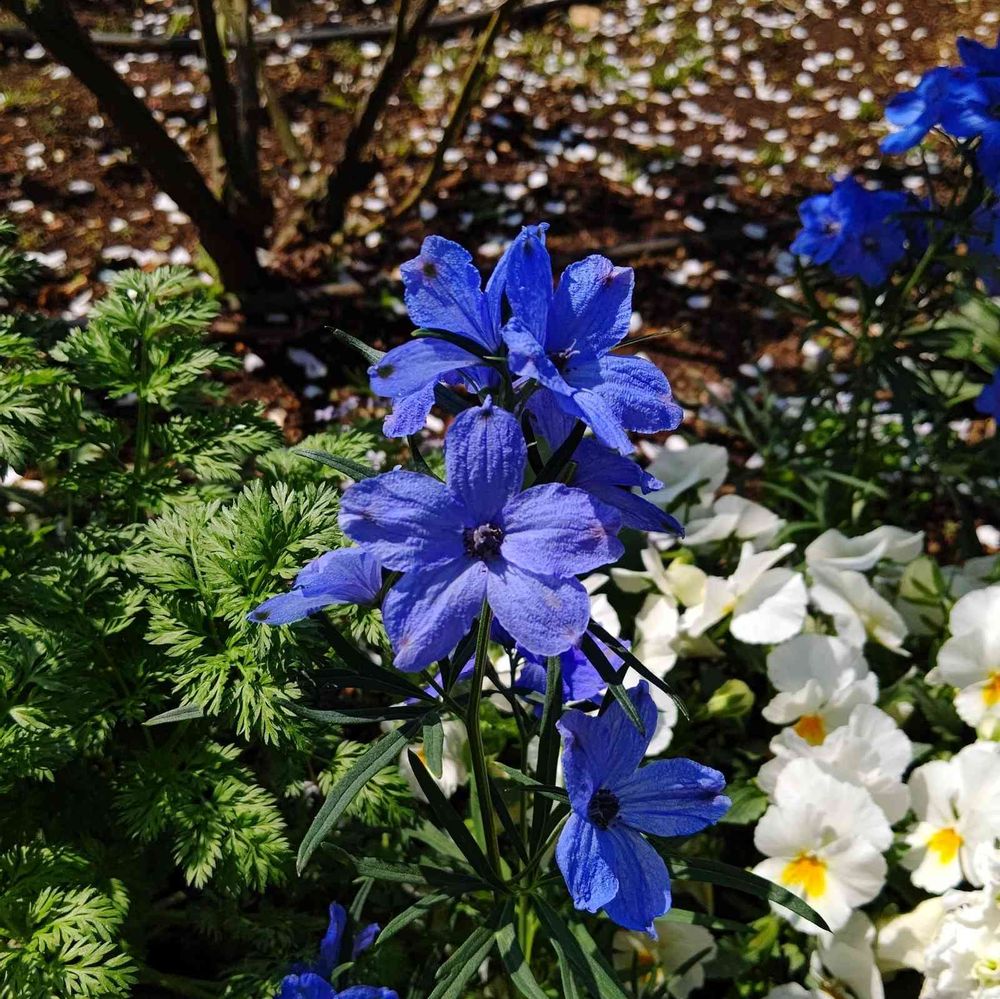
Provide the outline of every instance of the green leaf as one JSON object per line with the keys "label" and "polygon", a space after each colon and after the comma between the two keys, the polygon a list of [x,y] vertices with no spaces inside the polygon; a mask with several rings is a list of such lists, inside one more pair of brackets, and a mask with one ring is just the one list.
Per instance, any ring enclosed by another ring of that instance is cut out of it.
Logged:
{"label": "green leaf", "polygon": [[726,824],[739,825],[746,825],[757,820],[764,812],[768,805],[768,798],[752,781],[728,787],[725,792],[731,802],[731,807],[719,822]]}
{"label": "green leaf", "polygon": [[443,771],[443,755],[444,737],[443,726],[439,715],[434,714],[424,720],[422,734],[424,754],[427,767],[433,777],[440,779]]}
{"label": "green leaf", "polygon": [[534,484],[542,484],[556,481],[569,463],[586,430],[586,426],[583,421],[577,420],[570,434],[554,453],[538,474]]}
{"label": "green leaf", "polygon": [[364,357],[370,365],[377,365],[385,355],[386,351],[381,351],[374,348],[355,337],[338,328],[329,328],[331,335],[356,351]]}
{"label": "green leaf", "polygon": [[[561,714],[562,700],[562,680],[561,661],[559,656],[549,656],[547,666],[546,693],[539,733],[539,742],[537,762],[535,770],[541,780],[550,785],[554,784],[558,767],[559,751],[559,734],[555,724]],[[548,798],[541,796],[533,802],[531,829],[532,850],[538,850],[542,844],[551,807]]]}
{"label": "green leaf", "polygon": [[419,865],[395,863],[373,858],[353,858],[341,851],[347,859],[353,863],[360,876],[394,883],[433,887],[446,894],[463,894],[488,888],[485,882],[470,873],[454,872],[424,864]]}
{"label": "green leaf", "polygon": [[352,764],[344,777],[330,792],[305,835],[300,845],[297,861],[297,871],[301,872],[316,849],[370,779],[377,774],[396,758],[403,747],[408,743],[416,728],[416,724],[412,722],[383,736]]}
{"label": "green leaf", "polygon": [[607,685],[609,694],[615,699],[624,710],[629,720],[638,732],[651,738],[653,733],[646,733],[644,725],[636,707],[621,681],[618,674],[601,649],[590,635],[584,632],[580,645],[581,649]]}
{"label": "green leaf", "polygon": [[452,896],[443,892],[436,892],[425,896],[394,917],[379,933],[378,939],[380,945],[384,943],[399,932],[419,919],[438,905],[450,902]]}
{"label": "green leaf", "polygon": [[349,709],[339,710],[310,708],[293,702],[285,702],[289,710],[299,716],[324,725],[372,724],[388,720],[403,720],[421,717],[427,713],[427,705],[399,705],[383,708]]}
{"label": "green leaf", "polygon": [[495,909],[488,918],[486,925],[476,927],[472,932],[456,949],[442,965],[437,973],[438,982],[428,999],[462,999],[466,996],[465,985],[478,970],[494,945],[496,936],[496,925],[499,920],[499,911]]}
{"label": "green leaf", "polygon": [[143,723],[146,727],[157,725],[197,719],[204,717],[204,710],[200,705],[191,704],[182,705],[154,716]]}
{"label": "green leaf", "polygon": [[629,999],[618,977],[603,959],[585,928],[578,924],[572,931],[563,920],[561,916],[537,895],[532,902],[554,945],[558,945],[564,953],[574,976],[594,999]]}
{"label": "green leaf", "polygon": [[702,858],[689,858],[663,850],[673,877],[684,880],[706,882],[744,892],[780,905],[825,930],[829,930],[827,923],[809,904],[784,888],[750,872],[719,861]]}
{"label": "green leaf", "polygon": [[435,387],[434,391],[436,403],[447,412],[457,415],[476,404],[476,400],[470,399],[461,395],[442,383],[438,383]]}
{"label": "green leaf", "polygon": [[420,757],[411,750],[408,750],[408,758],[416,780],[428,801],[430,807],[439,823],[447,832],[473,870],[485,881],[499,888],[504,887],[496,872],[492,871],[487,858],[460,816],[452,806],[431,776]]}
{"label": "green leaf", "polygon": [[295,448],[292,453],[314,460],[334,469],[343,475],[355,481],[361,481],[365,479],[375,477],[379,474],[376,470],[349,459],[343,458],[321,451],[305,448]]}
{"label": "green leaf", "polygon": [[747,925],[740,922],[689,910],[673,907],[662,917],[664,921],[687,925],[699,925],[718,930],[726,930],[738,932],[743,932],[749,929]]}
{"label": "green leaf", "polygon": [[533,793],[545,796],[558,801],[568,801],[568,792],[563,788],[553,785],[542,784],[519,770],[502,763],[494,763],[494,767],[501,780],[505,780],[527,789]]}
{"label": "green leaf", "polygon": [[420,439],[418,435],[414,434],[408,436],[407,439],[411,454],[411,463],[414,469],[422,474],[429,476],[436,479],[438,478],[428,464],[420,450]]}
{"label": "green leaf", "polygon": [[496,940],[501,959],[510,978],[521,994],[529,999],[548,999],[547,995],[539,985],[531,971],[517,938],[515,927],[511,922],[507,922],[497,931]]}

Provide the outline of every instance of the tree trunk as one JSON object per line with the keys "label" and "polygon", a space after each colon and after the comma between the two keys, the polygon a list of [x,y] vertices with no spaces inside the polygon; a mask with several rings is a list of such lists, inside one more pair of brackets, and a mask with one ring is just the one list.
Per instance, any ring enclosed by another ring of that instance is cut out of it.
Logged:
{"label": "tree trunk", "polygon": [[87,33],[78,23],[64,0],[0,0],[0,4],[25,24],[53,57],[68,67],[74,75],[96,98],[135,155],[163,191],[171,197],[196,225],[202,243],[215,262],[226,287],[235,291],[261,286],[264,280],[252,240],[239,231],[239,223],[216,198],[185,151],[170,138],[143,102],[138,99],[127,84],[98,54]]}

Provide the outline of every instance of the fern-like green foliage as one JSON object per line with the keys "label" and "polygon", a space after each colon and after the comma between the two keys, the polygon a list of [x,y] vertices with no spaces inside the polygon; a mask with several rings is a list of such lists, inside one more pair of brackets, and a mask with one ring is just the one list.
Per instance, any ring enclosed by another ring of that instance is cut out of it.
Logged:
{"label": "fern-like green foliage", "polygon": [[[205,338],[217,307],[186,271],[164,268],[150,273],[125,272],[79,328],[14,311],[0,317],[0,638],[0,997],[128,997],[137,985],[180,996],[270,996],[290,957],[313,944],[325,908],[348,876],[333,853],[301,880],[294,876],[292,852],[331,781],[357,756],[357,744],[288,710],[328,654],[316,622],[272,630],[248,623],[248,611],[286,586],[307,560],[344,542],[337,527],[340,475],[281,446],[280,432],[250,406],[229,404],[219,374],[235,365]],[[409,796],[399,775],[392,771],[373,780],[354,808],[353,838],[410,821]],[[338,429],[303,443],[356,461],[377,445],[371,433]],[[9,231],[0,227],[0,292],[25,289],[33,270],[9,245]],[[362,612],[344,611],[338,623],[379,643],[383,637]],[[145,726],[149,718],[184,704],[201,716],[171,725]]]}

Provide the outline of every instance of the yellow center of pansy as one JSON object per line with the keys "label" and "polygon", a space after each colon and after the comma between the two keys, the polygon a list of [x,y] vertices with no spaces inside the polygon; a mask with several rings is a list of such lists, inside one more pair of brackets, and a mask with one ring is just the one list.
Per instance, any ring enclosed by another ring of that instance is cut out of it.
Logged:
{"label": "yellow center of pansy", "polygon": [[961,835],[952,827],[945,827],[933,833],[927,842],[927,849],[936,855],[938,862],[942,865],[950,864],[955,858],[964,841]]}
{"label": "yellow center of pansy", "polygon": [[824,742],[826,731],[825,725],[821,716],[817,714],[809,714],[801,717],[794,726],[794,731],[810,745],[818,745]]}
{"label": "yellow center of pansy", "polygon": [[802,853],[786,865],[781,877],[782,882],[789,887],[793,888],[799,885],[805,895],[812,898],[821,897],[826,892],[827,872],[827,866],[825,862],[812,854]]}
{"label": "yellow center of pansy", "polygon": [[1000,703],[1000,671],[992,672],[982,691],[982,697],[985,704],[989,709]]}

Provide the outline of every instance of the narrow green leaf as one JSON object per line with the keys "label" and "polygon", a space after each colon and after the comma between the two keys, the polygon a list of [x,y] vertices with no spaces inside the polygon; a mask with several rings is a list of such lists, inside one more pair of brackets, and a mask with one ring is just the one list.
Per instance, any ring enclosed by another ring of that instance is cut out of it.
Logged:
{"label": "narrow green leaf", "polygon": [[420,439],[418,435],[414,434],[408,436],[407,439],[411,454],[411,464],[416,471],[436,479],[438,478],[428,464],[420,450]]}
{"label": "narrow green leaf", "polygon": [[435,387],[434,391],[436,403],[443,409],[453,415],[457,415],[476,404],[476,400],[465,397],[461,395],[442,383],[438,383]]}
{"label": "narrow green leaf", "polygon": [[482,880],[469,873],[454,872],[424,864],[415,865],[390,862],[374,858],[350,858],[360,876],[393,883],[432,887],[445,894],[463,894],[489,888]]}
{"label": "narrow green leaf", "polygon": [[620,704],[632,725],[642,734],[652,737],[652,732],[647,734],[637,708],[620,679],[618,671],[614,668],[598,644],[588,633],[584,632],[579,646],[607,685],[609,694]]}
{"label": "narrow green leaf", "polygon": [[436,818],[447,832],[473,870],[484,880],[498,888],[503,887],[497,873],[492,870],[485,855],[459,814],[454,809],[428,771],[420,757],[411,750],[408,750],[408,758],[415,777],[429,804]]}
{"label": "narrow green leaf", "polygon": [[591,619],[587,629],[599,638],[622,658],[629,667],[637,672],[644,679],[670,697],[677,706],[681,716],[687,719],[690,717],[685,704],[665,680],[657,676],[617,637],[612,635],[595,621]]}
{"label": "narrow green leaf", "polygon": [[400,705],[383,708],[349,709],[339,710],[310,708],[287,700],[284,704],[296,715],[324,725],[372,724],[388,720],[405,720],[423,716],[428,709],[426,704],[410,705]]}
{"label": "narrow green leaf", "polygon": [[[558,765],[559,747],[559,735],[556,726],[562,707],[562,683],[561,660],[559,656],[548,657],[545,700],[539,733],[539,744],[536,771],[540,781],[550,785],[554,784]],[[532,851],[538,850],[542,843],[547,819],[551,808],[548,798],[540,796],[533,801],[531,829]]]}
{"label": "narrow green leaf", "polygon": [[449,902],[452,896],[443,892],[436,892],[425,896],[396,916],[380,931],[378,939],[380,945],[420,918],[438,905]]}
{"label": "narrow green leaf", "polygon": [[368,478],[376,477],[379,473],[375,470],[352,460],[339,457],[322,451],[305,448],[294,448],[293,453],[310,459],[331,467],[345,476],[355,481],[361,481]]}
{"label": "narrow green leaf", "polygon": [[499,817],[505,832],[518,853],[522,863],[527,864],[529,860],[526,846],[500,789],[496,781],[491,777],[487,777],[491,799],[493,803],[494,809]]}
{"label": "narrow green leaf", "polygon": [[312,854],[367,783],[397,757],[402,748],[408,743],[417,725],[411,722],[401,728],[387,733],[369,747],[367,751],[357,759],[327,797],[302,840],[298,853],[297,870],[301,873]]}
{"label": "narrow green leaf", "polygon": [[559,477],[570,461],[586,430],[586,426],[582,421],[578,420],[567,438],[554,453],[538,474],[534,484],[540,484],[557,481]]}
{"label": "narrow green leaf", "polygon": [[553,785],[542,784],[517,769],[501,763],[495,763],[494,767],[501,781],[508,781],[526,789],[533,793],[546,796],[554,800],[563,801],[568,801],[568,792],[563,788]]}
{"label": "narrow green leaf", "polygon": [[547,995],[537,982],[526,960],[522,949],[517,939],[515,927],[512,923],[508,922],[497,931],[496,938],[501,959],[510,978],[521,994],[529,999],[548,999]]}
{"label": "narrow green leaf", "polygon": [[433,777],[440,779],[443,771],[443,755],[444,737],[443,726],[439,715],[435,714],[423,720],[423,730],[422,734],[424,755],[427,767]]}
{"label": "narrow green leaf", "polygon": [[661,918],[668,922],[689,925],[699,925],[714,929],[738,932],[748,931],[749,927],[741,922],[694,911],[673,907]]}
{"label": "narrow green leaf", "polygon": [[532,902],[553,943],[563,949],[574,976],[594,999],[630,999],[616,975],[597,955],[596,947],[584,928],[579,925],[572,931],[563,920],[561,916],[539,897],[535,896]]}
{"label": "narrow green leaf", "polygon": [[427,999],[463,999],[467,994],[465,990],[466,983],[478,970],[495,944],[496,929],[491,925],[477,927],[444,963],[439,970],[437,976],[439,981]]}
{"label": "narrow green leaf", "polygon": [[684,880],[706,882],[744,892],[781,905],[825,930],[830,930],[824,919],[806,902],[783,887],[745,870],[719,861],[702,858],[689,858],[667,851],[663,851],[673,877]]}
{"label": "narrow green leaf", "polygon": [[377,365],[385,355],[386,352],[378,350],[374,348],[355,337],[338,328],[328,328],[333,337],[349,346],[360,354],[367,360],[370,365]]}
{"label": "narrow green leaf", "polygon": [[369,664],[371,668],[363,672],[358,670],[333,667],[314,671],[311,677],[339,687],[355,687],[370,691],[376,691],[404,698],[417,698],[423,702],[425,711],[431,703],[437,704],[436,700],[420,688],[409,682],[403,674],[391,672],[373,664]]}
{"label": "narrow green leaf", "polygon": [[202,707],[197,705],[182,705],[152,717],[144,722],[145,727],[182,721],[198,719],[204,717],[204,711]]}

